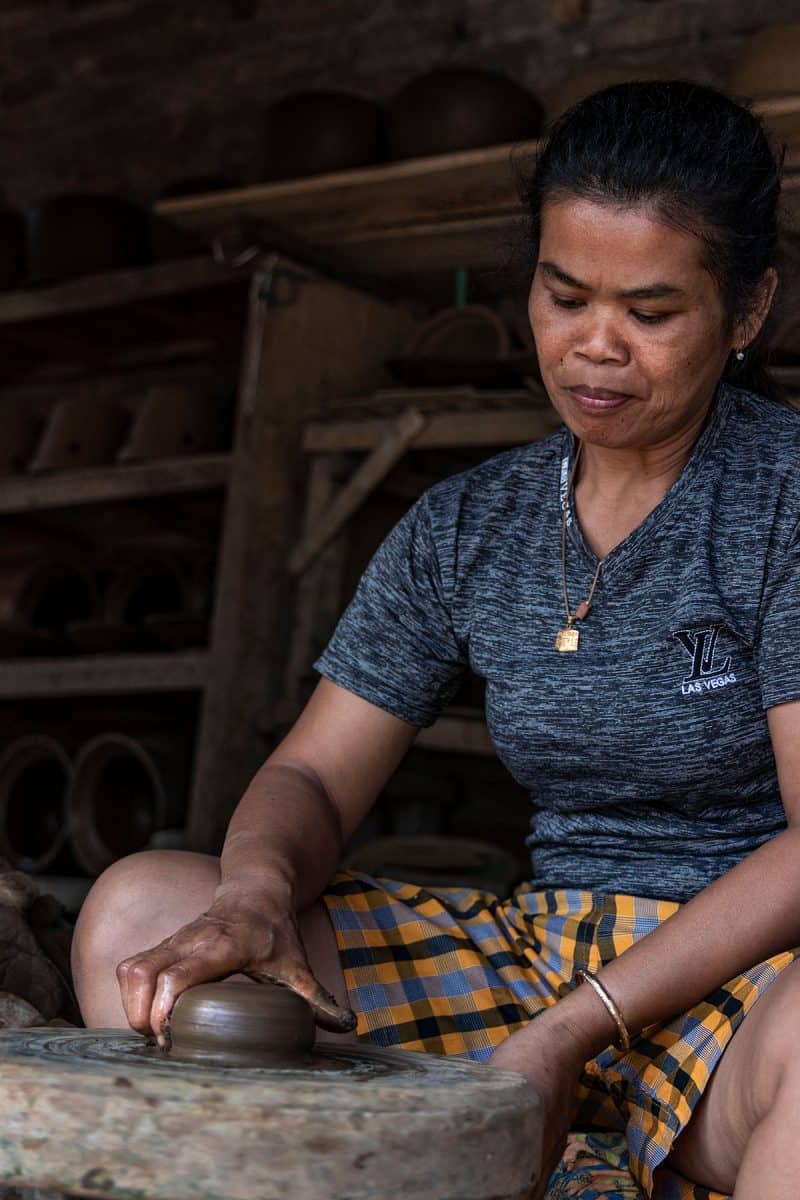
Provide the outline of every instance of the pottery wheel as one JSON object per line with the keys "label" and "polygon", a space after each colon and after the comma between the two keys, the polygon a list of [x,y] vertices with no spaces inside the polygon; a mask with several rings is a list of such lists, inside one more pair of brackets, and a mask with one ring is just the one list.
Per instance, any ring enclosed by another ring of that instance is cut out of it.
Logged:
{"label": "pottery wheel", "polygon": [[96,1196],[185,1200],[524,1200],[538,1174],[540,1153],[540,1104],[536,1092],[522,1077],[469,1062],[432,1055],[364,1047],[316,1048],[296,1064],[242,1068],[170,1060],[133,1032],[59,1029],[0,1031],[0,1110],[4,1113],[0,1147],[0,1182]]}

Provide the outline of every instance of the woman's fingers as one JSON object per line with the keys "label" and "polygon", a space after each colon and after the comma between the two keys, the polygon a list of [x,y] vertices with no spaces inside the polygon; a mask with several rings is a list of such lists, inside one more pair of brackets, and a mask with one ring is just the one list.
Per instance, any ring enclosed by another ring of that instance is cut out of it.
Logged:
{"label": "woman's fingers", "polygon": [[161,1046],[168,1049],[171,1043],[169,1028],[169,1023],[174,1005],[182,993],[193,986],[222,978],[233,973],[235,969],[212,974],[213,969],[206,955],[189,955],[174,963],[159,974],[149,1015],[149,1025]]}
{"label": "woman's fingers", "polygon": [[134,1030],[145,1035],[151,1034],[150,1015],[159,974],[176,960],[175,950],[165,942],[149,950],[130,957],[119,964],[116,969],[123,1007],[129,1023]]}
{"label": "woman's fingers", "polygon": [[301,958],[293,957],[262,965],[258,968],[246,971],[249,976],[258,982],[276,982],[286,985],[307,1001],[312,1010],[316,1023],[326,1030],[341,1033],[349,1032],[356,1027],[357,1017],[350,1009],[341,1007],[332,995],[321,985]]}
{"label": "woman's fingers", "polygon": [[[201,919],[182,929],[155,947],[130,957],[119,964],[117,970],[123,1004],[130,1026],[142,1034],[159,1036],[178,995],[190,985],[222,978],[239,970],[244,957],[234,941],[225,935],[216,922],[206,922]],[[191,963],[188,971],[183,965],[187,962]]]}

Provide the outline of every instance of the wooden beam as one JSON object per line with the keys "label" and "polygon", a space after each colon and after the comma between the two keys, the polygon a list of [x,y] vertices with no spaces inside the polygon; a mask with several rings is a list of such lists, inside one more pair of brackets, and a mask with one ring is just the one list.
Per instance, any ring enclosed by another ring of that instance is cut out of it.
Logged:
{"label": "wooden beam", "polygon": [[218,264],[208,255],[196,258],[190,258],[84,277],[47,287],[3,293],[0,297],[0,326],[57,315],[117,307],[140,300],[245,281],[252,272],[252,267],[237,269]]}
{"label": "wooden beam", "polygon": [[292,575],[300,575],[335,536],[403,456],[425,427],[426,419],[415,408],[409,408],[396,420],[389,422],[379,442],[335,498],[314,528],[309,531],[291,553],[289,560],[289,570]]}
{"label": "wooden beam", "polygon": [[169,692],[202,689],[206,683],[208,656],[205,651],[171,653],[87,656],[83,658],[0,660],[0,699],[15,699],[63,696]]}
{"label": "wooden beam", "polygon": [[384,378],[382,362],[407,338],[415,319],[410,311],[282,262],[257,270],[252,280],[250,321],[241,371],[235,451],[220,548],[211,643],[212,667],[202,709],[189,822],[191,848],[218,853],[231,812],[274,743],[264,732],[284,691],[291,632],[293,586],[287,567],[289,553],[301,529],[305,469],[300,446],[301,430],[311,413],[328,406],[334,396],[369,392]]}
{"label": "wooden beam", "polygon": [[[453,412],[429,415],[426,426],[415,438],[414,448],[453,448],[461,446],[492,446],[524,444],[547,436],[560,426],[561,420],[553,409],[530,408],[513,411]],[[364,419],[329,422],[310,422],[306,427],[303,439],[303,448],[306,453],[354,452],[371,450],[379,444],[392,424],[389,419]]]}
{"label": "wooden beam", "polygon": [[215,454],[192,457],[159,460],[137,464],[104,466],[37,477],[11,476],[0,479],[0,513],[27,512],[157,495],[178,494],[225,486],[230,472],[231,454]]}

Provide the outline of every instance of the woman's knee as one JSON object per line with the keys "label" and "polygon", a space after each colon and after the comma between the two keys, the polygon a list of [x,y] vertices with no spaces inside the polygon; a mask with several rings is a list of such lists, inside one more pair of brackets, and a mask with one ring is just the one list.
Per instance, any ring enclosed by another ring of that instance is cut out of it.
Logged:
{"label": "woman's knee", "polygon": [[73,968],[76,978],[76,986],[80,986],[80,977],[88,968],[113,960],[115,964],[128,955],[157,943],[209,907],[219,879],[219,859],[209,856],[179,851],[145,851],[121,859],[108,868],[96,881],[83,904],[76,926],[73,944]]}

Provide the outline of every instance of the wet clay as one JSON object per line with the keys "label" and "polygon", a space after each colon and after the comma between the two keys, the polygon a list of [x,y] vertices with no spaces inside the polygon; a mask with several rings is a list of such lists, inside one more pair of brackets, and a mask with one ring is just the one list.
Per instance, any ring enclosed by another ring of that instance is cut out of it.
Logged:
{"label": "wet clay", "polygon": [[172,1045],[168,1055],[177,1060],[199,1061],[218,1066],[268,1066],[281,1062],[302,1061],[309,1053],[314,1042],[315,1026],[311,1010],[306,1001],[288,988],[274,984],[239,981],[225,981],[199,985],[189,989],[180,996],[174,1007],[171,1020]]}

